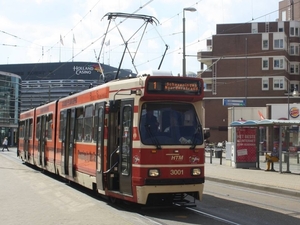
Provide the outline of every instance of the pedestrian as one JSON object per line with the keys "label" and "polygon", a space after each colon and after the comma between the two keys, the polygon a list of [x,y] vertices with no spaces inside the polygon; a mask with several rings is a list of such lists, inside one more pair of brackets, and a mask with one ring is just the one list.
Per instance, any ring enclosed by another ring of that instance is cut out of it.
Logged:
{"label": "pedestrian", "polygon": [[6,147],[7,151],[9,151],[8,146],[8,142],[7,137],[5,137],[2,144],[3,144],[3,149],[2,150],[3,152]]}
{"label": "pedestrian", "polygon": [[[267,154],[266,153],[267,169],[265,171],[271,171],[275,170],[273,168],[273,164],[274,162],[278,162],[279,161],[279,157],[278,146],[276,146],[278,145],[274,146],[273,151],[272,150],[271,155]],[[270,166],[272,163],[272,169],[270,170]]]}

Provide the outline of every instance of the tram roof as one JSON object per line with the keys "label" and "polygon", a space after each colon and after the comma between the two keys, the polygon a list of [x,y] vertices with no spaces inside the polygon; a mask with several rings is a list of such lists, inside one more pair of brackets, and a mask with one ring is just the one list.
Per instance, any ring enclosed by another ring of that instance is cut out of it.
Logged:
{"label": "tram roof", "polygon": [[239,121],[235,121],[230,124],[230,127],[234,127],[249,126],[285,126],[296,125],[300,126],[300,120],[279,120],[265,119],[263,120],[253,120]]}

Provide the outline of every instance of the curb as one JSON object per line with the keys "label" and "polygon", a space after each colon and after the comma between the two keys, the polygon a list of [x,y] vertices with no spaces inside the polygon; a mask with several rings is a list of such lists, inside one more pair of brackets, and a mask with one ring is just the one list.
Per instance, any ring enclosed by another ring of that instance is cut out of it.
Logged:
{"label": "curb", "polygon": [[208,177],[206,176],[205,178],[206,180],[220,183],[227,184],[231,185],[245,187],[260,190],[270,192],[287,195],[295,197],[300,197],[300,192],[299,192],[292,190],[287,190],[280,188],[272,187],[263,185],[247,183],[239,181],[229,180],[218,178]]}

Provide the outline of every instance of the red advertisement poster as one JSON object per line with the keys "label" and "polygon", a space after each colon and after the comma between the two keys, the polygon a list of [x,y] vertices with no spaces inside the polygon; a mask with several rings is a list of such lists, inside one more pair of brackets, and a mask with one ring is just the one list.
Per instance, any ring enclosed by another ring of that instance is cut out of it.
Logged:
{"label": "red advertisement poster", "polygon": [[257,155],[256,146],[256,132],[257,132],[256,128],[236,128],[236,134],[237,132],[236,139],[236,162],[256,162],[256,153]]}

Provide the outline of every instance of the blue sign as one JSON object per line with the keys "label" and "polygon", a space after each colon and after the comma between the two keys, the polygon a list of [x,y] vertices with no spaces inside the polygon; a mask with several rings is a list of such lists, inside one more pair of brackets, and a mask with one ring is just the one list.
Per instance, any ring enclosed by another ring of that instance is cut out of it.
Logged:
{"label": "blue sign", "polygon": [[246,99],[223,99],[223,106],[246,106]]}

